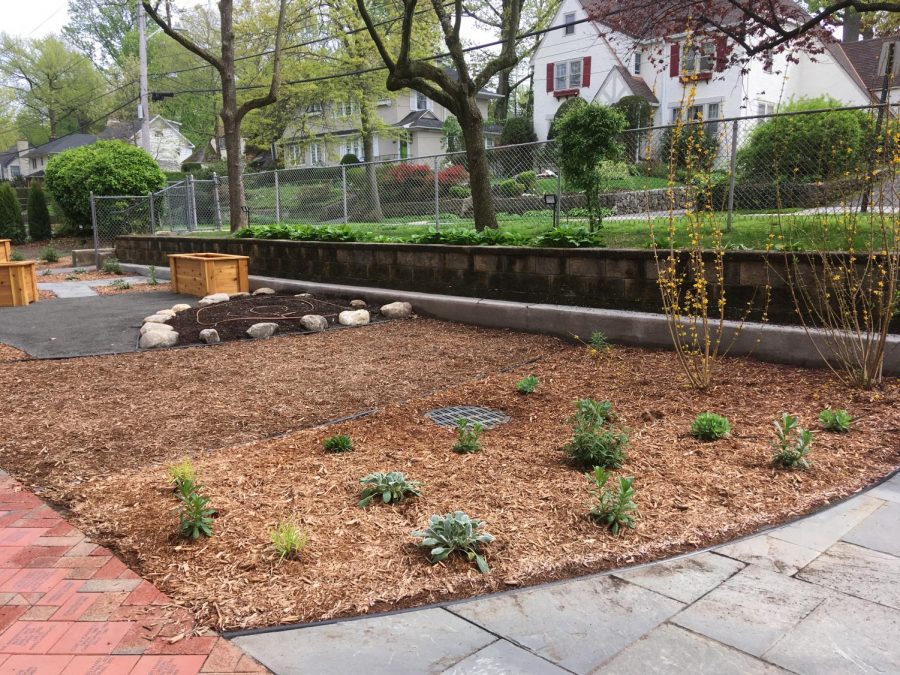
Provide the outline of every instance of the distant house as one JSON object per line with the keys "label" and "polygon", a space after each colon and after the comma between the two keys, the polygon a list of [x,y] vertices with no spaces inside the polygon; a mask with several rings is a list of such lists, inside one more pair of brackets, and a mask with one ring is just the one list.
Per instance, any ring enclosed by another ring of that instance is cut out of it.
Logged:
{"label": "distant house", "polygon": [[19,158],[21,174],[29,181],[38,178],[43,178],[46,167],[52,157],[67,150],[92,144],[97,140],[97,136],[90,134],[71,134],[30,149],[20,154]]}
{"label": "distant house", "polygon": [[21,156],[33,147],[26,141],[18,141],[16,144],[5,151],[0,153],[0,181],[14,181],[23,176],[22,166],[23,162]]}
{"label": "distant house", "polygon": [[841,45],[847,57],[875,99],[880,101],[884,85],[888,56],[888,51],[891,44],[894,46],[893,71],[888,77],[889,87],[887,102],[894,104],[900,103],[900,36],[890,38],[879,38],[846,43]]}
{"label": "distant house", "polygon": [[[377,113],[383,124],[393,127],[390,133],[378,134],[374,140],[373,157],[365,157],[360,132],[359,108],[357,102],[351,99],[312,103],[307,108],[302,120],[287,129],[281,141],[285,167],[336,166],[344,155],[351,154],[363,161],[411,159],[438,155],[446,152],[444,144],[444,122],[453,115],[446,108],[418,92],[406,89],[399,92],[395,98],[385,98],[377,103]],[[485,90],[477,95],[477,104],[483,117],[487,118],[489,101],[500,97],[495,93]],[[495,125],[485,125],[485,145],[492,148],[499,138],[500,128]]]}
{"label": "distant house", "polygon": [[[532,58],[534,73],[534,127],[539,140],[545,140],[556,111],[565,100],[576,97],[605,104],[613,104],[625,96],[636,95],[645,98],[654,110],[653,126],[669,125],[679,118],[702,118],[711,122],[723,118],[749,116],[774,112],[779,102],[795,98],[828,95],[849,105],[862,105],[872,102],[869,90],[838,43],[822,44],[823,52],[812,57],[802,54],[790,61],[785,54],[758,55],[744,64],[731,63],[732,50],[741,49],[723,37],[689,41],[685,34],[669,34],[651,27],[646,34],[635,35],[611,16],[606,23],[587,21],[587,9],[595,0],[563,0],[551,24],[562,27],[544,35]],[[690,110],[682,110],[690,88],[695,88]],[[739,21],[741,15],[737,14],[728,21]]]}
{"label": "distant house", "polygon": [[[180,131],[180,123],[166,119],[158,115],[150,119],[150,154],[164,171],[180,171],[182,163],[188,159],[194,151],[195,145]],[[142,147],[141,130],[141,119],[135,119],[122,122],[114,120],[109,121],[106,128],[98,137],[103,140],[121,140]]]}

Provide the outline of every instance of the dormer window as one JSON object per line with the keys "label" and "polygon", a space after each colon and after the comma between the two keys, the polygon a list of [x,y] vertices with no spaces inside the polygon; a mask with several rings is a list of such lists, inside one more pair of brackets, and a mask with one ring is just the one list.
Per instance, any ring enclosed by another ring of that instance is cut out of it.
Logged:
{"label": "dormer window", "polygon": [[581,87],[582,77],[582,59],[555,63],[555,79],[554,90],[559,91],[570,89],[577,89]]}
{"label": "dormer window", "polygon": [[415,103],[415,110],[419,111],[428,109],[428,98],[424,94],[420,92],[416,92]]}
{"label": "dormer window", "polygon": [[573,35],[575,32],[575,12],[564,14],[564,18],[563,23],[565,27],[564,32],[565,35]]}
{"label": "dormer window", "polygon": [[633,60],[633,75],[640,75],[641,73],[642,60],[642,56],[641,52],[635,52]]}

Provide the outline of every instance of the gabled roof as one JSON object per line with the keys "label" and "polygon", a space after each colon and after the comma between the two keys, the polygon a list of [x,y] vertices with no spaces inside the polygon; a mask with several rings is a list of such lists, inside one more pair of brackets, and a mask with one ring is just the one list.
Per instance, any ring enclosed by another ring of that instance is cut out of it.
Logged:
{"label": "gabled roof", "polygon": [[[100,139],[108,140],[112,139],[130,141],[134,140],[141,128],[141,121],[138,117],[124,122],[114,121],[110,121],[107,126],[99,135]],[[158,120],[168,126],[180,136],[188,147],[195,147],[193,143],[188,139],[184,135],[180,130],[180,124],[174,121],[163,118],[158,115],[149,120],[151,125]]]}
{"label": "gabled roof", "polygon": [[[891,37],[889,38],[878,38],[840,44],[841,49],[867,89],[871,91],[880,91],[883,85],[883,74],[879,75],[878,68],[883,45],[887,42],[900,41],[900,37]],[[900,82],[896,77],[890,86],[893,88],[900,87]]]}
{"label": "gabled roof", "polygon": [[18,150],[16,146],[14,146],[6,151],[0,153],[0,167],[4,167],[9,165],[12,162],[18,157]]}
{"label": "gabled roof", "polygon": [[44,156],[52,154],[57,154],[69,149],[85,146],[95,142],[99,138],[91,134],[70,134],[36,147],[21,155],[26,158]]}
{"label": "gabled roof", "polygon": [[216,151],[212,140],[209,140],[206,145],[197,149],[186,159],[181,164],[188,164],[192,163],[201,164],[220,161],[220,157]]}
{"label": "gabled roof", "polygon": [[618,71],[632,91],[634,95],[639,96],[645,99],[650,103],[657,106],[659,102],[652,90],[643,78],[632,74],[628,69],[620,65],[613,67]]}
{"label": "gabled roof", "polygon": [[409,113],[402,119],[392,126],[415,129],[425,129],[440,130],[443,128],[443,124],[431,111],[425,110],[417,110]]}

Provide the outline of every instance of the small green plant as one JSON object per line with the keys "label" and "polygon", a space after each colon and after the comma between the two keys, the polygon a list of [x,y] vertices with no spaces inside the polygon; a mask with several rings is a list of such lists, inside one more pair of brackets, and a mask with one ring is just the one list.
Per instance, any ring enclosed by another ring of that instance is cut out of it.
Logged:
{"label": "small green plant", "polygon": [[480,572],[486,574],[490,569],[482,553],[482,546],[493,541],[494,537],[488,533],[479,531],[484,527],[484,521],[471,518],[461,510],[449,514],[432,516],[426,530],[412,532],[412,536],[422,538],[419,547],[430,548],[429,558],[432,563],[443,561],[456,550],[465,555],[470,562],[474,560]]}
{"label": "small green plant", "polygon": [[184,458],[179,462],[169,466],[167,470],[170,480],[176,488],[181,483],[189,480],[192,484],[196,479],[196,473],[190,458]]}
{"label": "small green plant", "polygon": [[602,332],[598,331],[594,331],[591,335],[590,339],[590,343],[591,347],[599,351],[605,350],[610,346],[608,341],[606,337]]}
{"label": "small green plant", "polygon": [[127,290],[132,288],[130,283],[123,279],[115,279],[110,285],[110,287],[115,289],[122,290]]}
{"label": "small green plant", "polygon": [[773,461],[778,466],[791,469],[807,469],[811,465],[808,456],[812,441],[812,432],[801,428],[797,417],[789,414],[784,414],[781,419],[773,422],[775,437],[773,442],[774,454]]}
{"label": "small green plant", "polygon": [[591,483],[591,493],[596,498],[596,503],[591,510],[591,516],[599,522],[607,526],[614,535],[618,535],[622,527],[635,528],[634,515],[638,511],[634,500],[633,477],[619,477],[615,489],[606,487],[611,474],[602,467],[596,466],[592,472],[585,475]]}
{"label": "small green plant", "polygon": [[55,263],[59,261],[61,256],[59,252],[54,248],[52,246],[48,246],[42,250],[40,259],[48,263]]}
{"label": "small green plant", "polygon": [[402,472],[375,472],[369,474],[360,480],[360,483],[366,486],[361,493],[358,505],[362,508],[367,507],[373,499],[380,495],[383,503],[399,502],[409,495],[420,496],[421,483],[414,481],[409,481]]}
{"label": "small green plant", "polygon": [[616,418],[609,401],[598,402],[592,399],[582,399],[576,402],[576,415],[569,420],[573,427],[573,439],[562,448],[571,462],[579,466],[586,467],[599,466],[609,468],[616,468],[622,465],[626,458],[626,448],[629,441],[627,430],[622,427],[614,427],[608,424]]}
{"label": "small green plant", "polygon": [[49,276],[53,274],[53,271],[50,269],[44,269],[41,273],[42,276]]}
{"label": "small green plant", "polygon": [[347,435],[335,435],[325,439],[323,442],[324,451],[331,453],[342,453],[351,451],[354,449],[351,437]]}
{"label": "small green plant", "polygon": [[819,420],[825,430],[834,432],[845,433],[849,431],[851,427],[853,419],[849,412],[844,409],[835,410],[827,408],[819,413]]}
{"label": "small green plant", "polygon": [[115,258],[106,258],[102,264],[102,269],[103,273],[108,274],[115,275],[119,275],[123,274],[120,262]]}
{"label": "small green plant", "polygon": [[307,533],[291,521],[280,521],[277,525],[275,529],[270,532],[270,538],[275,549],[282,561],[288,558],[296,558],[304,550],[308,543],[309,539]]}
{"label": "small green plant", "polygon": [[20,262],[25,260],[24,255],[19,251],[13,250],[10,255],[10,262]]}
{"label": "small green plant", "polygon": [[536,376],[530,375],[517,382],[516,388],[519,393],[526,395],[533,393],[539,384],[539,380]]}
{"label": "small green plant", "polygon": [[452,448],[455,453],[464,454],[476,453],[482,450],[482,445],[480,441],[480,437],[483,431],[483,425],[479,423],[470,423],[466,418],[459,418],[456,422],[457,441]]}
{"label": "small green plant", "polygon": [[148,270],[149,278],[147,283],[151,286],[155,286],[160,285],[156,275],[156,269],[155,265],[149,265]]}
{"label": "small green plant", "polygon": [[693,421],[691,427],[691,433],[695,438],[706,441],[718,440],[728,436],[732,430],[729,421],[723,416],[709,412],[704,412],[697,415]]}
{"label": "small green plant", "polygon": [[77,281],[79,277],[78,276],[77,272],[74,272],[67,274],[65,278],[66,281]]}
{"label": "small green plant", "polygon": [[179,516],[179,530],[182,535],[196,540],[201,536],[212,536],[212,521],[216,511],[208,506],[209,499],[200,494],[196,489],[185,495],[180,497]]}

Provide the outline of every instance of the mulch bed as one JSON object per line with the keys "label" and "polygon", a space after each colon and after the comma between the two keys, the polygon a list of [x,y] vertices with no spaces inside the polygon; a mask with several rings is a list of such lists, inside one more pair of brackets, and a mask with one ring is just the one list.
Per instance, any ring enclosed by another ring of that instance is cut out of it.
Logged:
{"label": "mulch bed", "polygon": [[83,281],[104,280],[114,278],[132,277],[137,275],[130,273],[126,273],[113,275],[102,271],[87,271],[76,274],[74,273],[56,273],[46,274],[38,272],[35,279],[39,283],[46,282]]}
{"label": "mulch bed", "polygon": [[[213,537],[192,544],[177,537],[174,498],[163,466],[121,471],[75,488],[77,523],[114,547],[170,596],[190,607],[199,621],[221,630],[332,618],[448,600],[643,562],[730,540],[799,515],[855,492],[900,464],[900,429],[897,419],[900,385],[895,379],[879,392],[846,391],[825,373],[737,359],[722,359],[714,388],[700,393],[685,387],[673,353],[619,348],[592,358],[584,348],[562,346],[535,363],[483,379],[457,378],[453,388],[405,402],[397,400],[375,415],[193,457],[200,483],[218,512]],[[632,435],[628,461],[618,473],[634,476],[640,515],[637,529],[614,537],[587,517],[591,502],[585,477],[565,462],[560,448],[572,434],[566,421],[575,399],[588,396],[611,401]],[[492,572],[485,576],[459,557],[432,567],[409,534],[435,514],[459,509],[485,521],[497,540],[486,548]],[[504,410],[513,420],[484,434],[484,451],[471,455],[453,454],[454,431],[437,427],[424,414],[432,408],[465,403]],[[815,430],[811,470],[794,472],[772,468],[770,422],[786,410],[799,415],[804,425]],[[424,483],[423,495],[392,506],[357,507],[360,478],[370,472],[397,470]],[[396,368],[446,349],[446,334],[471,331],[478,354],[496,349],[474,330],[427,321],[410,356],[399,357],[390,339],[379,340],[377,350]],[[286,518],[296,518],[310,533],[310,544],[299,560],[278,562],[268,539],[271,527]],[[713,443],[698,442],[688,434],[692,417],[708,409],[727,415],[734,427],[733,437]],[[847,407],[856,419],[852,432],[843,436],[821,431],[815,417],[824,406]],[[336,455],[323,453],[322,439],[339,432],[352,436],[356,450]],[[529,373],[540,377],[539,389],[531,397],[515,393],[515,382]],[[395,321],[369,333],[385,339],[408,323]],[[508,335],[511,344],[538,346],[545,338]],[[444,366],[432,361],[406,373],[417,378]],[[325,344],[361,331],[344,331],[318,336]],[[371,386],[386,391],[392,384],[374,378]],[[322,355],[320,366],[334,363],[335,356]],[[246,386],[235,380],[232,396]],[[173,445],[189,450],[182,436]]]}
{"label": "mulch bed", "polygon": [[21,360],[29,358],[29,355],[25,352],[9,345],[0,342],[0,362],[5,362]]}
{"label": "mulch bed", "polygon": [[58,296],[53,291],[43,290],[38,289],[38,301],[45,301],[56,300]]}
{"label": "mulch bed", "polygon": [[118,295],[130,293],[172,292],[171,285],[167,282],[160,282],[156,285],[144,284],[134,284],[127,288],[119,288],[112,286],[98,286],[94,287],[94,291],[99,295]]}
{"label": "mulch bed", "polygon": [[[255,323],[272,322],[278,324],[278,334],[308,332],[300,323],[302,316],[311,314],[324,316],[332,327],[336,325],[339,312],[351,310],[350,300],[324,297],[299,297],[277,294],[253,296],[184,311],[168,322],[179,334],[179,344],[200,343],[199,334],[203,329],[216,329],[222,341],[250,339],[245,331]],[[370,321],[374,323],[386,320],[378,313],[376,308],[369,307]]]}

